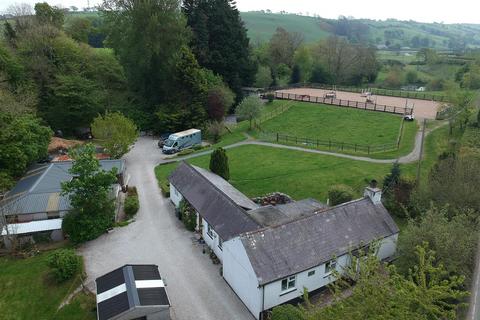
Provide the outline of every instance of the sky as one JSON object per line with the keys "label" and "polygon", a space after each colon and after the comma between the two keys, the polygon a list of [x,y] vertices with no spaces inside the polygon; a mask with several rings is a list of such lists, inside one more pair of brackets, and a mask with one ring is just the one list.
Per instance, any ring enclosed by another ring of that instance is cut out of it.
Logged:
{"label": "sky", "polygon": [[[423,22],[466,23],[476,23],[480,24],[480,2],[477,0],[458,0],[454,1],[438,0],[404,0],[400,1],[384,0],[338,0],[332,1],[329,5],[327,1],[304,0],[237,0],[237,6],[240,11],[249,11],[270,9],[274,12],[285,11],[291,13],[300,13],[304,15],[318,15],[325,18],[336,18],[340,15],[381,20],[392,18],[400,20],[412,20]],[[51,5],[60,5],[64,7],[76,6],[80,8],[87,7],[89,1],[91,6],[101,3],[101,0],[47,0]],[[20,2],[33,4],[41,0],[0,0],[0,12],[4,12],[11,4]]]}

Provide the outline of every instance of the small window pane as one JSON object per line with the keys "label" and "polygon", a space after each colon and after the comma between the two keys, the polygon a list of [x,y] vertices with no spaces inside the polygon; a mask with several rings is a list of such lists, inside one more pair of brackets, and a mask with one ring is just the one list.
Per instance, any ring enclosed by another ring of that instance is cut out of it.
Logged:
{"label": "small window pane", "polygon": [[309,277],[314,275],[315,274],[315,270],[312,270],[308,272],[308,275]]}

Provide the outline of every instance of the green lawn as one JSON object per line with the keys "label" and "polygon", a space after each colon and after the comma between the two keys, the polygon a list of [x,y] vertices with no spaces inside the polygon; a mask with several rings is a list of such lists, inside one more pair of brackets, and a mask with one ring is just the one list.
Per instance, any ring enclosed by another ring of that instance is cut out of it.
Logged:
{"label": "green lawn", "polygon": [[[301,199],[311,197],[323,202],[326,202],[328,187],[337,184],[346,184],[354,188],[359,197],[370,179],[382,180],[392,166],[388,164],[373,164],[366,162],[349,160],[335,157],[254,145],[247,145],[227,150],[227,154],[229,158],[231,178],[230,182],[241,191],[251,197],[258,196],[277,191],[287,193],[295,199]],[[156,167],[155,172],[160,182],[165,181],[169,174],[173,171],[177,164],[173,163]],[[192,164],[207,168],[211,156],[207,155],[188,160]]]}
{"label": "green lawn", "polygon": [[71,304],[57,311],[59,305],[80,283],[80,277],[59,285],[51,278],[47,264],[48,253],[43,253],[31,258],[23,259],[0,258],[0,319],[16,319],[21,320],[25,319],[48,320],[54,319],[59,320],[66,319],[92,320],[96,319],[95,306],[94,298],[83,294],[76,297]]}
{"label": "green lawn", "polygon": [[[328,141],[332,141],[366,145],[375,145],[392,144],[396,143],[402,118],[392,114],[340,107],[309,103],[295,102],[289,109],[280,115],[261,124],[262,129],[267,132],[287,134],[301,138],[318,139]],[[275,101],[274,104],[279,105],[286,102],[280,101]]]}

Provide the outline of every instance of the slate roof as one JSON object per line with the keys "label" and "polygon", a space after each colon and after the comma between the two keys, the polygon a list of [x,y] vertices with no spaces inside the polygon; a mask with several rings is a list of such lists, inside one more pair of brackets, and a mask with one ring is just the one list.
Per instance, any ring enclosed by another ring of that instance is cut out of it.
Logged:
{"label": "slate roof", "polygon": [[[97,318],[100,320],[107,320],[134,310],[138,309],[135,313],[136,318],[142,311],[146,312],[141,306],[157,306],[159,310],[164,309],[170,306],[170,302],[162,279],[156,265],[125,265],[102,276],[96,279],[97,295]],[[143,314],[140,316],[145,316],[148,314]]]}
{"label": "slate roof", "polygon": [[[56,211],[68,211],[70,208],[70,203],[67,196],[61,196],[61,182],[70,181],[73,176],[68,172],[72,165],[72,161],[66,161],[34,166],[19,180],[12,190],[7,193],[4,200],[1,205],[11,206],[10,211],[15,214],[26,214]],[[125,168],[125,164],[124,160],[101,160],[100,164],[103,169],[108,171],[115,167],[117,168],[119,173],[123,172]]]}
{"label": "slate roof", "polygon": [[297,201],[286,204],[273,206],[271,205],[260,207],[256,209],[248,211],[248,213],[256,222],[265,227],[270,226],[275,226],[286,223],[299,218],[311,215],[320,210],[328,208],[327,206],[313,199],[306,199]]}
{"label": "slate roof", "polygon": [[329,261],[335,256],[339,256],[363,244],[367,244],[374,240],[384,238],[399,232],[398,228],[389,214],[382,204],[375,205],[369,198],[364,198],[324,210],[320,210],[315,214],[283,224],[248,233],[241,236],[241,240],[260,284],[261,285],[301,272]]}
{"label": "slate roof", "polygon": [[246,232],[256,230],[262,227],[246,214],[248,213],[211,181],[204,176],[200,171],[198,167],[194,167],[185,162],[181,162],[174,172],[169,177],[169,181],[207,222],[211,225],[217,234],[225,241]]}
{"label": "slate roof", "polygon": [[201,174],[214,185],[222,192],[226,195],[239,206],[247,210],[255,209],[259,207],[258,205],[221,177],[209,171],[202,168],[195,166],[191,166]]}

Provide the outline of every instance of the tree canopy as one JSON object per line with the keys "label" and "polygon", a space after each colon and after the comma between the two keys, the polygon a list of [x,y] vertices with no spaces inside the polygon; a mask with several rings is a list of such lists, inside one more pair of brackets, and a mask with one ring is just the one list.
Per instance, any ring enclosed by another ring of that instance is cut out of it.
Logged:
{"label": "tree canopy", "polygon": [[233,0],[187,0],[183,2],[182,9],[187,19],[187,24],[193,32],[193,36],[191,40],[191,47],[201,66],[209,69],[222,76],[224,80],[235,93],[239,100],[242,96],[241,87],[253,84],[256,71],[256,66],[251,56],[249,41],[245,27],[238,10]]}
{"label": "tree canopy", "polygon": [[112,184],[117,181],[117,169],[115,168],[110,171],[106,171],[101,168],[99,161],[95,155],[95,146],[88,144],[72,151],[70,155],[73,159],[73,164],[69,171],[75,178],[70,181],[62,183],[62,193],[69,196],[72,209],[64,218],[62,228],[73,243],[78,244],[96,238],[113,225],[115,208],[113,200],[110,195]]}
{"label": "tree canopy", "polygon": [[99,139],[101,144],[105,147],[107,152],[114,158],[120,158],[129,151],[130,146],[134,143],[138,135],[137,128],[133,121],[127,118],[118,112],[107,112],[104,116],[100,115],[95,118],[91,126],[93,136],[97,139]]}

